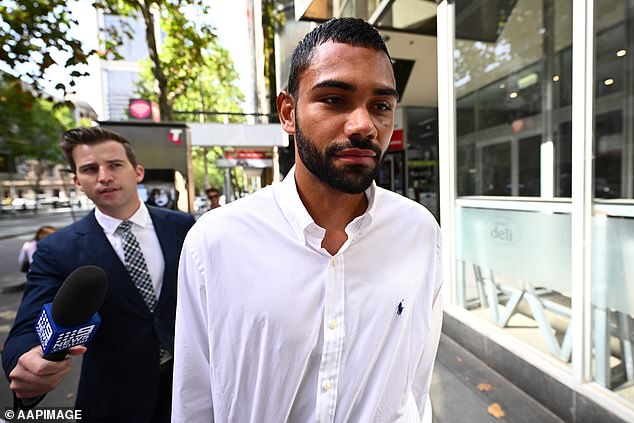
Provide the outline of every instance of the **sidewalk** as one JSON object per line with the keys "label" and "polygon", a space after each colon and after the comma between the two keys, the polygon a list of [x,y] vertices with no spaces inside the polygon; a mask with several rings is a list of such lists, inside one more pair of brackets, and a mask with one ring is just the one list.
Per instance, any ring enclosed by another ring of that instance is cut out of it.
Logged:
{"label": "sidewalk", "polygon": [[[476,358],[447,336],[442,335],[431,386],[431,398],[433,413],[433,423],[561,423],[564,422],[519,389]],[[62,383],[58,389],[47,396],[40,406],[46,407],[71,407],[74,403],[74,395],[79,375],[80,361],[75,358],[71,375]],[[0,396],[0,410],[10,405],[10,392],[5,383],[1,383]]]}
{"label": "sidewalk", "polygon": [[431,399],[433,411],[433,423],[491,423],[495,422],[506,423],[562,423],[563,421],[474,356],[446,335],[442,334],[433,376],[431,390]]}

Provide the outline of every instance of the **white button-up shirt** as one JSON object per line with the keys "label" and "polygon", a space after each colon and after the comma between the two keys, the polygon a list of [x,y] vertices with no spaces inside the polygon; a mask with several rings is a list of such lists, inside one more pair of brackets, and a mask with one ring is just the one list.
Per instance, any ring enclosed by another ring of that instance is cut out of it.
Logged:
{"label": "white button-up shirt", "polygon": [[[140,245],[150,276],[157,300],[160,295],[162,287],[165,265],[163,254],[151,217],[147,208],[143,202],[140,202],[140,206],[136,212],[128,219],[133,223],[131,230]],[[100,226],[102,227],[107,238],[121,262],[125,264],[125,260],[122,239],[122,234],[118,227],[122,220],[106,215],[97,208],[95,208],[95,217]]]}
{"label": "white button-up shirt", "polygon": [[418,203],[373,185],[365,192],[369,202],[367,211],[346,226],[347,240],[334,256],[320,246],[326,231],[315,224],[300,200],[292,172],[283,182],[203,215],[188,234],[181,254],[176,325],[173,409],[172,422],[202,422],[421,422],[427,397],[441,326],[440,230],[431,214]]}

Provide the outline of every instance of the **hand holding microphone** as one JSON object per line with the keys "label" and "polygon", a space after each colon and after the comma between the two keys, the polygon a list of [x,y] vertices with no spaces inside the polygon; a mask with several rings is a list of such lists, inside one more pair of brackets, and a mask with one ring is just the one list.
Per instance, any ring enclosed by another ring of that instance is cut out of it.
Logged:
{"label": "hand holding microphone", "polygon": [[22,355],[10,375],[11,383],[10,387],[18,398],[30,398],[40,396],[55,388],[70,371],[70,362],[55,362],[64,360],[66,354],[79,355],[85,353],[85,348],[80,346],[92,338],[99,324],[99,318],[96,312],[104,300],[107,288],[107,276],[104,270],[96,266],[82,266],[69,275],[55,296],[52,303],[44,304],[35,328],[42,343]]}
{"label": "hand holding microphone", "polygon": [[98,328],[100,321],[97,311],[103,302],[107,288],[107,276],[104,270],[97,266],[87,265],[78,268],[68,276],[55,296],[52,303],[44,304],[36,325],[36,329],[45,358],[52,361],[60,361],[64,359],[68,348],[87,343],[92,337]]}

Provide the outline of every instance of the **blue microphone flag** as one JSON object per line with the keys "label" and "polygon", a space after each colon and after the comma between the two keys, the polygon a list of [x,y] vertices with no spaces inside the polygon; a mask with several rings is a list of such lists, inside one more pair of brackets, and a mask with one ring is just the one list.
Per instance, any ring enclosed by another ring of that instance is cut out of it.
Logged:
{"label": "blue microphone flag", "polygon": [[89,321],[75,326],[63,326],[55,323],[52,317],[52,303],[48,303],[43,306],[39,317],[36,323],[35,328],[41,344],[44,356],[65,350],[71,347],[85,344],[91,340],[101,322],[98,313],[94,313]]}

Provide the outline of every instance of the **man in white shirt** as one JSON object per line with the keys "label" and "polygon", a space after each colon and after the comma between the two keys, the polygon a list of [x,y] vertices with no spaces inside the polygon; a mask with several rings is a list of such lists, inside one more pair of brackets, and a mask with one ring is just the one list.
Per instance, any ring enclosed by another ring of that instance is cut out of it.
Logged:
{"label": "man in white shirt", "polygon": [[276,103],[284,131],[296,137],[296,164],[284,181],[201,217],[187,236],[181,255],[176,327],[172,422],[420,422],[430,411],[426,404],[441,325],[440,231],[432,215],[419,204],[376,186],[373,181],[393,131],[394,113],[398,97],[390,58],[379,32],[360,19],[342,18],[324,23],[301,40],[292,57],[288,89],[279,95]]}

